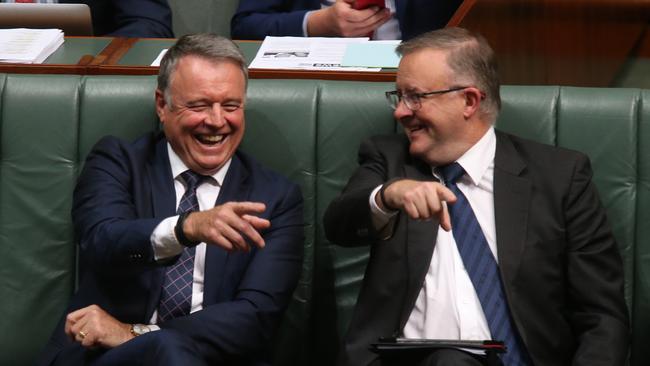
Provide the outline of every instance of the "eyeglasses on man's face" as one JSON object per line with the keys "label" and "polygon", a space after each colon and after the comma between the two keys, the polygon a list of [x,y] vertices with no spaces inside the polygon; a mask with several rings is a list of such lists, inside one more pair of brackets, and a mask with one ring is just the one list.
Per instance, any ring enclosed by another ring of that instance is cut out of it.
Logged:
{"label": "eyeglasses on man's face", "polygon": [[392,109],[396,109],[399,103],[402,101],[405,103],[406,107],[413,111],[418,111],[421,107],[421,99],[436,95],[457,91],[469,88],[469,86],[463,86],[461,87],[453,87],[448,89],[442,90],[433,91],[421,93],[403,93],[397,90],[385,92],[386,98],[389,104]]}

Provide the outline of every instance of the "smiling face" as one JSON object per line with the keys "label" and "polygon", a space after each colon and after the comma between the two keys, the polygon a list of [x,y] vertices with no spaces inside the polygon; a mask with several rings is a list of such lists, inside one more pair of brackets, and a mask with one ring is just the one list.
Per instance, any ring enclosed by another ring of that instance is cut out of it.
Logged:
{"label": "smiling face", "polygon": [[[482,137],[490,125],[477,120],[476,113],[478,106],[475,96],[481,94],[475,87],[421,98],[421,108],[415,112],[408,109],[402,101],[394,111],[395,118],[399,121],[410,141],[410,154],[417,157],[434,166],[447,164],[456,160]],[[421,93],[461,86],[471,86],[464,83],[460,85],[454,80],[452,71],[446,63],[447,51],[431,49],[423,49],[403,56],[400,62],[396,80],[396,88],[404,94]]]}
{"label": "smiling face", "polygon": [[245,128],[244,115],[245,87],[245,78],[239,66],[232,62],[226,61],[217,63],[198,56],[189,55],[181,58],[171,76],[168,91],[167,99],[160,90],[156,90],[156,109],[163,126],[164,132],[174,151],[191,170],[204,175],[212,175],[217,171],[231,158],[242,140]]}

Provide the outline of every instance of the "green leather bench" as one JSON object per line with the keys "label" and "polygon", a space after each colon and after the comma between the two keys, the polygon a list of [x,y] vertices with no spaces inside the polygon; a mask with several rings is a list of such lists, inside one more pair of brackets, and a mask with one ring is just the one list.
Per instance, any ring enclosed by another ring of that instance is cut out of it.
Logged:
{"label": "green leather bench", "polygon": [[[75,248],[70,216],[72,190],[86,154],[100,137],[109,133],[130,139],[158,127],[153,100],[155,78],[134,76],[0,75],[0,365],[29,365],[42,347],[75,288]],[[389,83],[300,80],[251,80],[247,108],[247,133],[242,148],[302,185],[305,202],[305,269],[276,341],[276,365],[332,365],[341,337],[347,327],[369,251],[363,248],[347,249],[333,246],[324,238],[321,217],[329,201],[337,194],[355,167],[358,142],[368,135],[398,131],[382,93],[394,87]],[[503,111],[497,127],[522,136],[583,151],[592,158],[596,182],[614,228],[626,268],[626,293],[633,324],[632,366],[645,364],[643,350],[650,342],[650,90],[631,89],[596,89],[563,87],[505,86],[503,90]]]}

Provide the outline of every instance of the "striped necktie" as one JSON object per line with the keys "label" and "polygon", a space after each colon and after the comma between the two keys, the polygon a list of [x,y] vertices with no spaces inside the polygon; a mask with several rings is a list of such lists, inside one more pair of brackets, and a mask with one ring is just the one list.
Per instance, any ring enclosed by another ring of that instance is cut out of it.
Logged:
{"label": "striped necktie", "polygon": [[[158,310],[158,321],[161,322],[177,317],[189,314],[191,307],[195,247],[186,247],[176,262],[167,268],[165,275],[161,297]],[[196,189],[206,177],[188,170],[180,174],[186,185],[186,190],[180,201],[177,211],[178,214],[200,210],[196,194]]]}
{"label": "striped necktie", "polygon": [[498,266],[474,213],[467,199],[457,186],[456,181],[466,173],[458,162],[438,168],[447,186],[455,195],[458,201],[448,206],[452,227],[452,232],[465,267],[477,294],[487,321],[493,339],[503,341],[507,348],[507,352],[500,357],[505,366],[519,366],[528,364],[525,349],[519,339],[511,317],[499,271]]}

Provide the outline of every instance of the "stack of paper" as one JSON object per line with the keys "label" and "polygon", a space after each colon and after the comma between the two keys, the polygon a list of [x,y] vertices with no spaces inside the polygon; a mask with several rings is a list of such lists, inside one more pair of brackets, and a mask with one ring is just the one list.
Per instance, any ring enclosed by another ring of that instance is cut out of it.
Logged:
{"label": "stack of paper", "polygon": [[[397,67],[400,58],[393,51],[400,41],[380,42],[371,41],[367,38],[335,38],[313,37],[266,37],[250,67],[252,69],[291,69],[314,70],[347,71],[380,71],[382,67]],[[354,52],[349,56],[347,52],[365,46],[360,52]]]}
{"label": "stack of paper", "polygon": [[41,63],[59,47],[63,44],[64,38],[62,30],[58,29],[36,29],[16,28],[14,29],[0,29],[0,62],[23,63]]}

